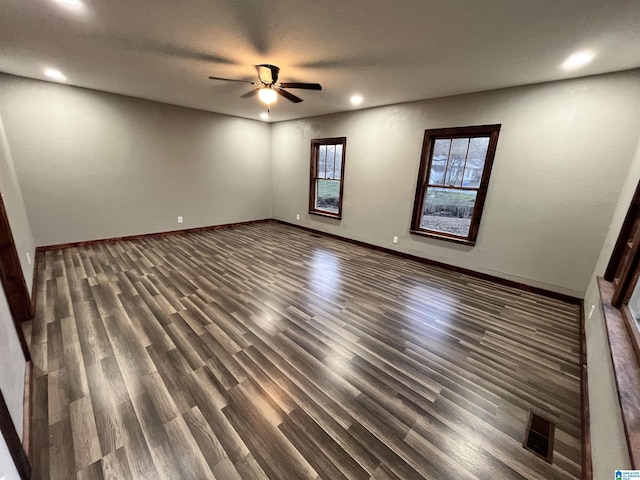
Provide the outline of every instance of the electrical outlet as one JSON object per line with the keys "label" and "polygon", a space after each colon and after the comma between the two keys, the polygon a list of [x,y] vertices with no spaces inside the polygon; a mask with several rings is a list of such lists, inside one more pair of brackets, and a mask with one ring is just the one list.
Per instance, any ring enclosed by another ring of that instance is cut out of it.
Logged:
{"label": "electrical outlet", "polygon": [[591,319],[595,308],[595,305],[591,305],[590,310],[588,315],[588,319]]}
{"label": "electrical outlet", "polygon": [[300,220],[300,214],[296,214],[296,220]]}
{"label": "electrical outlet", "polygon": [[398,244],[398,238],[399,237],[395,236],[393,238],[393,244]]}
{"label": "electrical outlet", "polygon": [[26,254],[27,260],[29,265],[33,264],[32,263],[31,259],[30,254],[28,251]]}
{"label": "electrical outlet", "polygon": [[183,223],[183,218],[182,216],[178,216],[177,218],[177,222],[180,224]]}

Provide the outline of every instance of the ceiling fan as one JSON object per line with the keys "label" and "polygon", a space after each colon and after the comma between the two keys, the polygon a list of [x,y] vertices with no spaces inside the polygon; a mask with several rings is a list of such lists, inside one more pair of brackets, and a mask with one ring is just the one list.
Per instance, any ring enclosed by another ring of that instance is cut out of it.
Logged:
{"label": "ceiling fan", "polygon": [[266,64],[256,65],[258,76],[258,81],[251,81],[210,76],[209,79],[247,83],[257,86],[257,88],[241,96],[241,98],[246,98],[258,94],[261,101],[267,105],[274,103],[279,95],[294,103],[299,103],[304,100],[286,90],[289,89],[322,90],[322,86],[317,83],[284,82],[278,83],[280,68],[274,65]]}

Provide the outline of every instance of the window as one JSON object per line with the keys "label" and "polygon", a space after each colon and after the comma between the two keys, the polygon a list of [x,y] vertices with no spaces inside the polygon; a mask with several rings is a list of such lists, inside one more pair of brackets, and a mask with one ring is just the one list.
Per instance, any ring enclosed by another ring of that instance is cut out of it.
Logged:
{"label": "window", "polygon": [[640,427],[637,420],[640,416],[640,407],[637,400],[640,389],[640,327],[640,280],[640,183],[639,183],[626,216],[604,276],[598,280],[608,338],[627,444],[632,467],[637,469],[640,464]]}
{"label": "window", "polygon": [[311,155],[309,213],[341,219],[342,211],[342,200],[344,180],[346,137],[317,139],[311,140]]}
{"label": "window", "polygon": [[500,125],[479,126],[426,130],[424,140],[411,227],[411,233],[469,244],[475,244],[500,129]]}
{"label": "window", "polygon": [[634,291],[640,271],[638,267],[640,260],[640,183],[637,188],[625,219],[606,271],[604,277],[608,281],[612,283],[614,289],[611,304],[617,308],[627,305],[633,299],[633,310],[639,309],[638,294],[634,295]]}

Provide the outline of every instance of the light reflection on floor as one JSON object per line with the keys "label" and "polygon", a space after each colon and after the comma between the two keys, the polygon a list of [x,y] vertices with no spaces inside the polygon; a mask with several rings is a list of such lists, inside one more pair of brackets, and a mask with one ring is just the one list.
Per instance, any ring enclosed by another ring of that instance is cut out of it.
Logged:
{"label": "light reflection on floor", "polygon": [[422,284],[414,284],[407,287],[406,293],[402,295],[403,314],[410,322],[412,328],[429,335],[447,334],[450,330],[448,327],[453,321],[454,308],[458,300],[457,296],[449,294],[446,290],[433,288]]}
{"label": "light reflection on floor", "polygon": [[334,300],[340,289],[342,282],[342,276],[340,260],[333,252],[325,250],[314,250],[311,263],[309,289],[315,294],[327,300]]}
{"label": "light reflection on floor", "polygon": [[[323,299],[331,302],[336,301],[339,294],[342,283],[342,273],[340,260],[334,252],[327,250],[321,250],[319,249],[314,251],[310,266],[310,280],[308,284],[309,290],[315,295]],[[325,358],[324,362],[329,371],[340,376],[351,374],[352,368],[350,361],[352,356],[346,353],[340,345],[329,338],[323,339],[332,353]]]}

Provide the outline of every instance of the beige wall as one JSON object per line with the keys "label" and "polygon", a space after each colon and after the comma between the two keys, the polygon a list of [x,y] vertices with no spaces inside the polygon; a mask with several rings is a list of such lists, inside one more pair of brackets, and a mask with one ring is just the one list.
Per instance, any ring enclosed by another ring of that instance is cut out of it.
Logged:
{"label": "beige wall", "polygon": [[[38,246],[220,224],[271,217],[270,152],[269,124],[67,86],[0,74],[0,108],[32,226],[35,240]],[[183,216],[184,224],[177,224],[177,216]]]}
{"label": "beige wall", "polygon": [[[296,214],[301,214],[301,225],[420,256],[577,296],[584,294],[634,151],[640,127],[640,71],[629,72],[417,102],[275,124],[272,129],[273,208],[275,218],[296,223]],[[424,130],[431,128],[486,124],[501,123],[502,128],[477,244],[474,248],[408,234]],[[311,138],[347,136],[345,187],[342,221],[330,220],[308,214],[309,143]],[[399,236],[399,245],[392,245],[393,235]]]}

